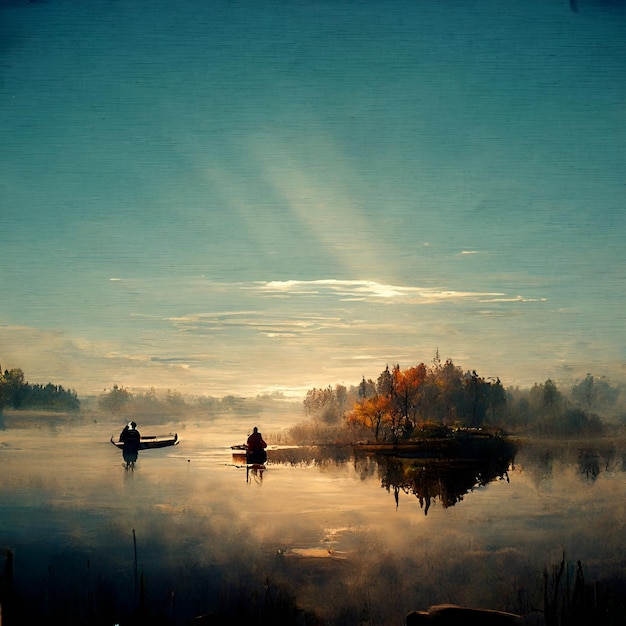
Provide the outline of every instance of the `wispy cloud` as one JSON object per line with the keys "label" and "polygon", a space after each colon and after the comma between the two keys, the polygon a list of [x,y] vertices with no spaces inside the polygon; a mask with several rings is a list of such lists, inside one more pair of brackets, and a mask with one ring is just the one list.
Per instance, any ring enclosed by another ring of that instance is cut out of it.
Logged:
{"label": "wispy cloud", "polygon": [[520,302],[524,303],[533,302],[547,302],[547,298],[533,298],[525,297],[521,295],[518,295],[514,297],[506,297],[487,299],[481,299],[480,302],[483,303],[491,303]]}
{"label": "wispy cloud", "polygon": [[496,292],[484,292],[460,291],[414,286],[404,286],[380,283],[375,281],[363,280],[320,279],[311,281],[293,280],[260,282],[256,283],[259,292],[266,295],[291,296],[301,295],[305,296],[335,294],[343,298],[360,299],[376,299],[405,301],[413,303],[473,298],[477,299],[489,296],[498,297],[503,297],[507,294]]}
{"label": "wispy cloud", "polygon": [[294,312],[273,313],[269,311],[242,311],[225,314],[221,313],[207,313],[193,314],[177,317],[167,318],[178,330],[189,331],[203,331],[213,333],[217,333],[221,331],[235,331],[239,332],[245,329],[269,335],[295,335],[310,334],[320,330],[332,328],[340,328],[355,324],[353,320],[349,321],[338,317],[305,312],[298,313]]}
{"label": "wispy cloud", "polygon": [[[115,383],[132,388],[174,388],[186,392],[213,395],[240,393],[246,395],[266,388],[299,389],[339,382],[357,383],[361,376],[374,377],[388,363],[407,365],[429,359],[437,348],[460,364],[492,366],[488,359],[505,358],[528,349],[527,342],[501,341],[506,351],[496,355],[492,344],[485,358],[479,354],[477,338],[505,336],[512,315],[521,330],[542,314],[542,307],[526,304],[545,300],[533,296],[408,285],[364,279],[324,278],[313,280],[284,280],[217,282],[195,276],[168,286],[179,295],[164,312],[159,297],[164,288],[163,280],[141,281],[129,277],[114,283],[142,297],[123,298],[115,314],[133,320],[130,332],[108,333],[105,340],[99,326],[47,333],[33,328],[0,327],[3,367],[22,367],[31,381],[55,382],[78,387],[80,393],[99,392]],[[506,379],[506,374],[495,361],[491,370]]]}

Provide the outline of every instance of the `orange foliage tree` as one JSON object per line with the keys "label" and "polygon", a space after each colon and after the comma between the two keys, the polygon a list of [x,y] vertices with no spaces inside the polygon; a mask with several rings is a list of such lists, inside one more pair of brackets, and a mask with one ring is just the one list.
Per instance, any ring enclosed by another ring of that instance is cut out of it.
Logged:
{"label": "orange foliage tree", "polygon": [[387,367],[378,378],[377,390],[376,394],[359,400],[352,411],[348,416],[348,423],[355,424],[360,424],[374,431],[376,440],[378,440],[382,432],[388,433],[396,440],[403,432],[407,434],[413,429],[417,420],[420,401],[420,388],[427,376],[427,368],[423,363],[418,366],[402,370],[399,365],[395,365],[392,371]]}
{"label": "orange foliage tree", "polygon": [[381,426],[390,412],[390,397],[381,395],[375,395],[356,403],[353,410],[347,416],[347,423],[353,425],[360,425],[364,426],[368,429],[373,430],[375,435],[375,440],[379,440]]}
{"label": "orange foliage tree", "polygon": [[373,383],[369,388],[369,396],[361,392],[353,408],[346,416],[348,424],[361,425],[374,431],[375,439],[390,437],[396,441],[403,436],[409,436],[419,423],[432,422],[446,425],[461,424],[472,426],[481,426],[489,415],[495,424],[497,418],[496,411],[500,412],[506,409],[506,395],[498,378],[493,384],[477,375],[475,371],[465,373],[449,359],[443,364],[437,359],[431,367],[422,364],[402,370],[398,364],[390,370],[388,366],[380,375],[373,391]]}
{"label": "orange foliage tree", "polygon": [[393,391],[393,402],[395,410],[399,415],[401,420],[407,424],[412,424],[417,420],[421,398],[420,397],[421,388],[427,377],[427,368],[422,362],[420,365],[403,370],[397,364],[393,370],[393,378],[394,382]]}

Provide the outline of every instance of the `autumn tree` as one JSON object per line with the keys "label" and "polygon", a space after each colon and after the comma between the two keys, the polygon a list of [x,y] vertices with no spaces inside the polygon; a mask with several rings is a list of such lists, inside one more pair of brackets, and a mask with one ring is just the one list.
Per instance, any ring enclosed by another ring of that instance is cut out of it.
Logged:
{"label": "autumn tree", "polygon": [[369,429],[374,431],[375,440],[378,441],[381,431],[381,426],[386,416],[389,412],[390,397],[381,395],[375,395],[364,399],[356,404],[352,412],[348,414],[347,419],[348,424],[355,425],[362,425]]}
{"label": "autumn tree", "polygon": [[374,391],[373,383],[367,387],[364,378],[359,389],[358,399],[348,418],[349,423],[359,423],[374,431],[376,441],[383,433],[390,436],[395,440],[404,435],[410,434],[417,420],[420,402],[420,387],[427,375],[427,368],[423,363],[418,366],[402,370],[399,365],[395,365],[391,371],[388,366],[379,376]]}
{"label": "autumn tree", "polygon": [[401,410],[397,402],[396,391],[396,383],[400,376],[400,370],[399,365],[395,365],[390,372],[388,364],[385,369],[379,376],[377,380],[376,389],[377,395],[368,402],[364,403],[363,411],[357,411],[356,416],[364,412],[364,416],[371,412],[375,413],[378,407],[384,407],[382,414],[377,418],[376,425],[376,439],[380,435],[381,429],[390,434],[394,439],[398,438],[402,421],[402,415]]}
{"label": "autumn tree", "polygon": [[363,377],[361,383],[348,391],[343,387],[309,390],[304,403],[305,409],[309,415],[320,417],[328,423],[342,415],[348,425],[360,425],[374,432],[374,440],[387,439],[397,441],[401,438],[410,436],[419,425],[421,429],[424,423],[446,426],[454,424],[478,427],[490,421],[495,424],[507,408],[507,395],[499,379],[486,380],[474,371],[465,373],[449,359],[442,363],[437,354],[432,366],[421,364],[403,370],[398,363],[391,368],[387,365],[374,382]]}
{"label": "autumn tree", "polygon": [[398,364],[395,366],[392,374],[393,378],[392,399],[393,408],[400,417],[402,423],[402,427],[409,433],[412,429],[418,417],[420,402],[420,395],[421,387],[426,379],[427,373],[426,367],[423,363],[418,366],[409,368],[405,370],[401,370]]}

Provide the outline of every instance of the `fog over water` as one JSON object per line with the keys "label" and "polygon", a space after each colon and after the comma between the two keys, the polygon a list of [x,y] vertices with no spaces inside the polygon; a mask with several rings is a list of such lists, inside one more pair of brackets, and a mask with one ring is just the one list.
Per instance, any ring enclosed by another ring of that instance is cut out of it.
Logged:
{"label": "fog over water", "polygon": [[[400,492],[397,505],[392,493],[381,487],[381,476],[374,464],[324,462],[287,464],[268,461],[265,471],[247,471],[232,456],[230,446],[242,440],[251,429],[253,416],[231,416],[166,425],[141,424],[143,431],[178,432],[182,442],[175,448],[141,452],[135,471],[125,471],[120,452],[107,441],[118,425],[92,424],[46,430],[7,429],[1,434],[0,544],[15,551],[15,583],[40,607],[62,589],[76,603],[88,592],[100,600],[105,589],[116,588],[118,610],[133,602],[134,566],[133,535],[135,531],[139,574],[143,573],[149,605],[179,620],[214,609],[229,594],[242,593],[247,600],[270,579],[273,587],[290,589],[299,605],[335,619],[342,610],[359,611],[366,605],[378,624],[393,624],[410,610],[445,601],[514,611],[540,606],[542,568],[558,563],[564,550],[569,559],[583,561],[589,578],[623,574],[622,544],[625,517],[626,469],[619,446],[581,455],[585,442],[521,448],[505,478],[467,492],[459,502],[447,508],[435,497],[426,515],[416,496]],[[261,430],[275,439],[288,424],[266,419]]]}

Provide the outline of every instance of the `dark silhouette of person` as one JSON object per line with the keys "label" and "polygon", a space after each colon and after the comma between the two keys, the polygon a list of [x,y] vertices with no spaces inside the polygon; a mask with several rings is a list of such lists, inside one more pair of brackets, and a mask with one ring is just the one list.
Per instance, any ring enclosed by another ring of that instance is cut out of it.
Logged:
{"label": "dark silhouette of person", "polygon": [[267,457],[265,449],[267,445],[257,427],[255,426],[252,433],[247,440],[247,459],[249,463],[264,463]]}
{"label": "dark silhouette of person", "polygon": [[124,460],[128,467],[136,462],[140,445],[140,434],[137,428],[136,422],[132,421],[126,425],[120,434],[120,439],[123,443],[122,451]]}

